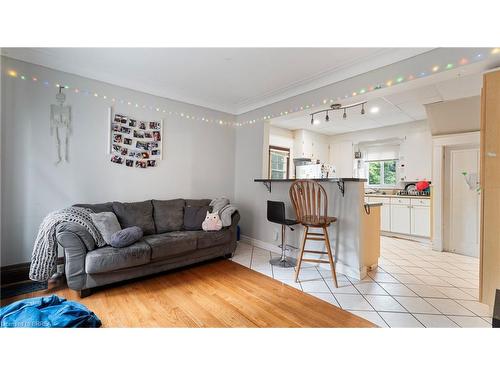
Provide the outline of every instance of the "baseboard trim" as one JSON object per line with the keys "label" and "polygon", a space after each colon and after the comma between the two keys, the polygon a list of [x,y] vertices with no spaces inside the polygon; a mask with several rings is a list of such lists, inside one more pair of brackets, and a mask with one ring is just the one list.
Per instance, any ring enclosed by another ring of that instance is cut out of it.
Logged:
{"label": "baseboard trim", "polygon": [[241,235],[241,241],[250,245],[254,246],[276,253],[281,254],[281,248],[276,245],[250,237],[245,235]]}
{"label": "baseboard trim", "polygon": [[420,237],[402,234],[391,232],[381,231],[381,236],[397,238],[404,239],[421,243],[428,244],[432,244],[432,240],[430,238],[424,237]]}
{"label": "baseboard trim", "polygon": [[[3,286],[7,285],[21,282],[30,281],[29,277],[29,273],[30,267],[31,262],[26,262],[0,267],[0,284]],[[64,264],[64,257],[58,257],[55,264],[59,265]]]}
{"label": "baseboard trim", "polygon": [[0,282],[2,286],[10,284],[17,283],[29,280],[29,276],[30,262],[25,262],[27,263],[22,263],[11,265],[1,267],[0,272],[1,277],[0,278]]}

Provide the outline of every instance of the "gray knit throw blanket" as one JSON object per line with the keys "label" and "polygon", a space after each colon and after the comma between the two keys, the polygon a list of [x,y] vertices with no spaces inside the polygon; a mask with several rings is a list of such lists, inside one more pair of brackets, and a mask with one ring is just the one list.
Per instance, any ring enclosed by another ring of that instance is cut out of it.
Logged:
{"label": "gray knit throw blanket", "polygon": [[102,236],[93,223],[90,214],[92,211],[88,209],[76,207],[71,207],[50,213],[46,216],[40,226],[33,250],[29,276],[30,279],[36,281],[45,281],[51,278],[57,272],[56,264],[58,253],[58,245],[56,237],[56,229],[59,224],[65,222],[71,222],[76,223],[84,227],[93,237],[98,247],[104,246],[105,242]]}

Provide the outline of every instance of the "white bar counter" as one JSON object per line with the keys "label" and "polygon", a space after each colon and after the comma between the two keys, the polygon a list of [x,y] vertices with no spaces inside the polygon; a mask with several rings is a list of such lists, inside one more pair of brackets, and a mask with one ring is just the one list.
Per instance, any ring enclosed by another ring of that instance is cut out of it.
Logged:
{"label": "white bar counter", "polygon": [[[364,187],[366,179],[350,178],[326,178],[324,179],[313,179],[324,187],[328,196],[328,215],[336,217],[338,221],[329,226],[331,245],[335,258],[337,272],[344,274],[357,279],[363,279],[369,270],[377,267],[380,254],[380,203],[370,204],[365,204],[364,200],[365,196]],[[287,218],[295,218],[295,213],[289,197],[289,189],[294,179],[254,179],[255,182],[264,184],[269,193],[268,200],[285,202]],[[287,231],[287,243],[299,249],[304,227],[300,224],[295,226],[295,232]],[[324,244],[318,241],[308,241],[305,249],[324,249]],[[292,255],[297,256],[298,250]],[[327,264],[320,267],[329,267]]]}

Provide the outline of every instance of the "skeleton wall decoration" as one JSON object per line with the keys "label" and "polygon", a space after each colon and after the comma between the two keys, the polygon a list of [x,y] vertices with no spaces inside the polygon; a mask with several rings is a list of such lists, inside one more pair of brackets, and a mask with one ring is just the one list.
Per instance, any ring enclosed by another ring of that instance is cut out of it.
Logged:
{"label": "skeleton wall decoration", "polygon": [[69,162],[68,155],[69,137],[71,130],[71,107],[64,105],[66,97],[62,91],[63,87],[60,87],[56,99],[59,104],[51,105],[51,115],[50,132],[54,139],[56,147],[55,162],[56,165],[63,161]]}

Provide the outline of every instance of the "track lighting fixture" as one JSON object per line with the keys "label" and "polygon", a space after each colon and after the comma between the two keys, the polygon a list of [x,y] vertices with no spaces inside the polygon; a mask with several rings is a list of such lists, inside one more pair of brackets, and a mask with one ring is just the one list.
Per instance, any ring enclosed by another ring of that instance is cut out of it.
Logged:
{"label": "track lighting fixture", "polygon": [[343,110],[343,119],[347,119],[347,109],[355,107],[361,106],[361,115],[365,115],[365,107],[366,101],[362,101],[364,102],[360,102],[344,106],[339,103],[335,103],[331,105],[329,109],[326,109],[310,113],[311,119],[311,125],[315,124],[314,115],[316,115],[322,113],[326,113],[325,117],[325,121],[328,122],[330,121],[329,111],[336,111]]}

